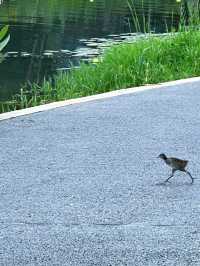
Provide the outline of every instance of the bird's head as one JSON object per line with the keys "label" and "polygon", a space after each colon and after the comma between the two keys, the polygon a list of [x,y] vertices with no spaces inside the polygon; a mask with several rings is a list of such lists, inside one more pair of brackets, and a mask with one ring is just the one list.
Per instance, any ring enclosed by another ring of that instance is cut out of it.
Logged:
{"label": "bird's head", "polygon": [[167,158],[167,157],[164,153],[160,153],[162,154],[159,154],[158,158],[160,158],[164,160],[168,159]]}

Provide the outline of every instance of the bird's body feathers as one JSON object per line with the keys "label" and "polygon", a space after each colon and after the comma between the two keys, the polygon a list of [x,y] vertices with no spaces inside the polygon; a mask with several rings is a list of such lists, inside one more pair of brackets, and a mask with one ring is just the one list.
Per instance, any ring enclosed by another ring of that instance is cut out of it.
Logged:
{"label": "bird's body feathers", "polygon": [[170,166],[173,169],[180,170],[184,170],[188,163],[188,161],[187,160],[177,159],[179,158],[169,157],[171,158],[166,158],[168,159],[164,160],[166,164]]}

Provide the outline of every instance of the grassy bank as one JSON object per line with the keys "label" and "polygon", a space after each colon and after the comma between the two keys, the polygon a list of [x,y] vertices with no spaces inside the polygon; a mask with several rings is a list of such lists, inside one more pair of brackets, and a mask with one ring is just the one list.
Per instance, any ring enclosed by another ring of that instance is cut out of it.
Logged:
{"label": "grassy bank", "polygon": [[153,84],[161,82],[196,76],[200,76],[200,31],[193,29],[162,37],[156,37],[150,36],[147,38],[138,40],[134,43],[125,43],[111,48],[106,51],[102,60],[97,65],[90,65],[82,64],[80,68],[71,70],[69,73],[62,73],[55,77],[54,87],[50,82],[44,81],[43,86],[32,85],[31,89],[25,88],[21,89],[21,94],[14,97],[13,101],[1,104],[1,112],[9,111],[13,110],[37,105],[53,101],[75,98],[118,89],[143,85],[152,83]]}

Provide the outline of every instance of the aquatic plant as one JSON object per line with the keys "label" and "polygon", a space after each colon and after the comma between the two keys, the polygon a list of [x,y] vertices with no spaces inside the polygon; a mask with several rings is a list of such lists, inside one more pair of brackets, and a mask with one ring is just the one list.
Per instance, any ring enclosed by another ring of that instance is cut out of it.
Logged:
{"label": "aquatic plant", "polygon": [[5,47],[8,43],[10,39],[10,34],[8,34],[8,32],[9,26],[7,25],[3,27],[0,31],[0,64],[3,60],[3,54],[1,52]]}
{"label": "aquatic plant", "polygon": [[71,69],[69,73],[62,73],[56,76],[54,82],[54,87],[51,81],[44,80],[43,84],[40,86],[36,84],[30,84],[22,88],[19,94],[13,97],[12,101],[0,104],[0,111],[2,112],[24,108],[59,100],[69,99],[79,97],[130,87],[138,86],[146,84],[153,84],[166,81],[196,76],[200,76],[200,30],[188,29],[177,34],[173,33],[160,37],[149,35],[133,43],[125,43],[109,48],[105,53],[101,61],[97,65],[86,64],[82,63],[79,69]]}
{"label": "aquatic plant", "polygon": [[[81,63],[80,68],[73,68],[66,73],[62,72],[54,77],[53,81],[45,79],[41,85],[35,84],[28,84],[21,88],[20,93],[14,96],[12,100],[0,104],[0,112],[9,111],[38,105],[48,103],[54,101],[68,99],[106,92],[108,91],[147,84],[153,84],[161,82],[191,77],[200,75],[200,31],[196,19],[196,24],[192,24],[192,19],[190,19],[190,24],[186,25],[186,22],[182,19],[177,32],[172,28],[168,29],[168,34],[165,34],[161,37],[150,33],[142,35],[134,42],[127,42],[113,46],[105,50],[105,52],[101,60],[95,59],[95,64],[91,64]],[[145,30],[147,32],[149,24],[144,21]],[[139,25],[136,16],[135,23]],[[139,32],[142,26],[138,27]]]}
{"label": "aquatic plant", "polygon": [[10,34],[8,34],[8,32],[9,26],[7,25],[3,27],[0,31],[0,53],[8,43],[10,39]]}

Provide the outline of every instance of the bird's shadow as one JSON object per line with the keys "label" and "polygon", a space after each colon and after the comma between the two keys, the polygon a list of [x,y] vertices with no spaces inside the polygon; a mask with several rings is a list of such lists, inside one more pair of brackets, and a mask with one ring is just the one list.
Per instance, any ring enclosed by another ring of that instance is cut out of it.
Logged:
{"label": "bird's shadow", "polygon": [[193,183],[178,183],[164,182],[158,182],[160,183],[156,183],[155,186],[161,186],[166,187],[164,186],[169,187],[174,187],[187,186],[191,186],[195,184]]}
{"label": "bird's shadow", "polygon": [[160,182],[155,184],[157,186],[167,186],[167,183],[165,182]]}

